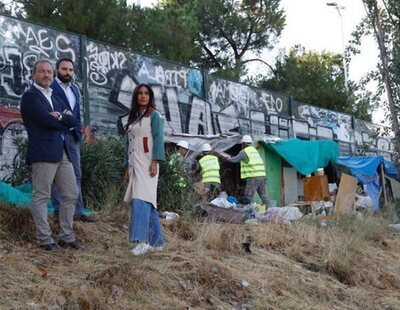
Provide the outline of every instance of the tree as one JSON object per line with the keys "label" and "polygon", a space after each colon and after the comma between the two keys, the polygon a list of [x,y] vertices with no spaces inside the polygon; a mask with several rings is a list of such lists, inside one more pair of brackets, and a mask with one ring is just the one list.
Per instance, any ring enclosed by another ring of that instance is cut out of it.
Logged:
{"label": "tree", "polygon": [[219,76],[238,79],[246,72],[246,64],[253,61],[262,61],[258,57],[262,51],[272,48],[284,27],[285,19],[283,10],[279,6],[281,0],[164,0],[153,8],[142,8],[135,6],[128,6],[125,0],[71,0],[67,1],[57,0],[15,0],[21,4],[24,17],[33,22],[37,22],[73,32],[84,34],[90,38],[139,51],[166,59],[196,66],[209,70],[213,73],[218,71]]}
{"label": "tree", "polygon": [[364,96],[360,95],[356,98],[355,91],[359,88],[353,83],[349,82],[349,92],[347,92],[344,83],[344,75],[342,55],[328,52],[322,52],[320,53],[312,51],[306,52],[304,48],[300,46],[296,46],[290,50],[288,55],[282,55],[277,58],[274,71],[274,77],[265,80],[260,83],[261,87],[287,94],[302,102],[337,111],[351,114],[359,118],[366,120],[371,120],[370,108],[371,104],[369,96]]}
{"label": "tree", "polygon": [[[239,79],[243,72],[247,63],[254,61],[261,61],[257,58],[263,50],[272,49],[276,39],[280,36],[285,24],[285,18],[283,10],[279,6],[281,0],[245,0],[241,1],[233,0],[193,0],[192,2],[196,3],[199,29],[197,39],[203,51],[200,64],[199,62],[200,67],[212,71],[218,71],[218,75],[230,78]],[[251,53],[257,57],[254,58],[249,56]]]}
{"label": "tree", "polygon": [[353,38],[350,51],[354,54],[358,53],[361,40],[363,36],[372,34],[377,42],[379,51],[379,62],[376,70],[371,71],[367,79],[378,82],[377,90],[375,95],[383,100],[382,105],[386,111],[387,118],[391,123],[392,130],[395,136],[394,142],[395,146],[395,153],[398,161],[400,151],[399,113],[400,95],[400,4],[398,0],[363,0],[364,7],[366,12],[366,17],[352,34]]}
{"label": "tree", "polygon": [[189,65],[196,65],[200,60],[201,52],[201,48],[196,39],[198,32],[198,20],[195,8],[191,3],[182,1],[163,1],[153,9],[144,9],[147,13],[147,18],[142,21],[147,24],[142,34],[146,39],[146,44],[145,51],[152,55]]}
{"label": "tree", "polygon": [[121,46],[126,47],[130,37],[138,25],[141,25],[140,20],[140,14],[135,14],[140,8],[127,6],[126,0],[100,0],[96,1],[86,0],[71,0],[67,1],[57,0],[19,0],[18,2],[22,5],[25,18],[30,21],[47,25],[88,36],[89,38]]}

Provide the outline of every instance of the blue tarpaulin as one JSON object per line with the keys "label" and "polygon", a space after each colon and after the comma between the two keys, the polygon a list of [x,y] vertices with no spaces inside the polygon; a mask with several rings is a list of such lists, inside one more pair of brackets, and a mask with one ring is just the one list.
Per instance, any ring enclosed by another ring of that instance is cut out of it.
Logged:
{"label": "blue tarpaulin", "polygon": [[394,163],[390,161],[386,160],[384,160],[385,174],[386,174],[390,177],[399,181],[399,173]]}
{"label": "blue tarpaulin", "polygon": [[378,168],[384,161],[382,156],[340,156],[337,161],[337,165],[338,164],[345,166],[349,168],[353,176],[357,177],[362,184],[367,184],[373,182]]}
{"label": "blue tarpaulin", "polygon": [[370,196],[373,201],[373,209],[375,212],[379,211],[379,192],[380,188],[379,177],[377,171],[380,164],[384,164],[385,169],[385,173],[390,176],[394,176],[397,177],[398,173],[393,163],[389,161],[384,160],[383,157],[378,155],[379,156],[342,156],[338,158],[337,163],[346,167],[350,170],[353,176],[357,177],[360,183],[364,184],[364,189],[366,193]]}

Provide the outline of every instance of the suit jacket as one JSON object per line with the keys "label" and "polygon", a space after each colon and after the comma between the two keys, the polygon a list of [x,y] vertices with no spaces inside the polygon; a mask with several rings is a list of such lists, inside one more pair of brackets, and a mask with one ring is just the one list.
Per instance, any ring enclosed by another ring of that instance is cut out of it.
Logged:
{"label": "suit jacket", "polygon": [[75,84],[71,83],[71,88],[76,98],[76,103],[74,107],[74,109],[71,109],[68,99],[64,91],[55,78],[54,80],[50,87],[53,89],[53,95],[65,105],[68,109],[72,111],[72,115],[76,118],[77,122],[75,128],[72,132],[70,132],[77,141],[81,142],[82,140],[81,125],[80,102],[80,95],[78,87]]}
{"label": "suit jacket", "polygon": [[[56,97],[52,95],[53,110],[49,102],[39,89],[33,86],[23,94],[20,106],[21,113],[28,135],[27,163],[42,162],[58,162],[62,159],[64,147],[64,136],[66,131],[70,128],[76,126],[76,119],[71,115],[63,113],[65,109],[60,101]],[[63,117],[61,121],[58,120],[49,113],[53,111],[56,111],[62,114]]]}

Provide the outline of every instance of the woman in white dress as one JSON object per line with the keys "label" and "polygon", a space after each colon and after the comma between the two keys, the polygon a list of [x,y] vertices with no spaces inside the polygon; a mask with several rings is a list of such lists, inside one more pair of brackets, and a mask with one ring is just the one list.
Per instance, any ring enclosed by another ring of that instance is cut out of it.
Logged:
{"label": "woman in white dress", "polygon": [[129,177],[129,181],[124,200],[132,205],[129,230],[129,241],[138,243],[132,250],[132,254],[136,256],[141,255],[149,251],[157,251],[162,249],[165,243],[157,209],[157,188],[159,173],[159,161],[165,160],[164,141],[164,123],[161,114],[155,110],[154,97],[154,93],[150,86],[143,84],[139,84],[133,92],[131,109],[125,131],[128,136],[128,158],[129,164],[127,173]]}

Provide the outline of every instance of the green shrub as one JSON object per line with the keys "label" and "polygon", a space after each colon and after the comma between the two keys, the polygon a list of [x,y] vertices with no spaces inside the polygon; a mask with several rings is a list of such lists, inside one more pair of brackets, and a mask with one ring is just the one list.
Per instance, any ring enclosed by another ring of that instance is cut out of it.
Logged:
{"label": "green shrub", "polygon": [[[196,199],[196,195],[191,184],[186,171],[180,162],[176,161],[170,161],[171,157],[167,157],[166,161],[160,163],[160,169],[158,187],[158,202],[160,211],[169,211],[178,213],[182,215],[189,215],[194,209]],[[182,183],[187,183],[186,187],[181,186]]]}
{"label": "green shrub", "polygon": [[124,162],[125,156],[125,137],[121,138],[113,137],[102,137],[91,143],[83,142],[81,148],[82,189],[83,198],[86,206],[91,207],[96,210],[100,210],[105,204],[122,202],[123,197],[123,193],[126,187],[123,181],[123,177],[125,170],[125,166]]}
{"label": "green shrub", "polygon": [[1,168],[2,169],[10,170],[12,172],[4,178],[3,181],[10,184],[15,187],[22,184],[31,182],[31,166],[26,165],[26,158],[28,142],[28,139],[24,137],[18,137],[12,140],[17,149],[17,153],[14,158],[12,163],[8,163],[4,164]]}

